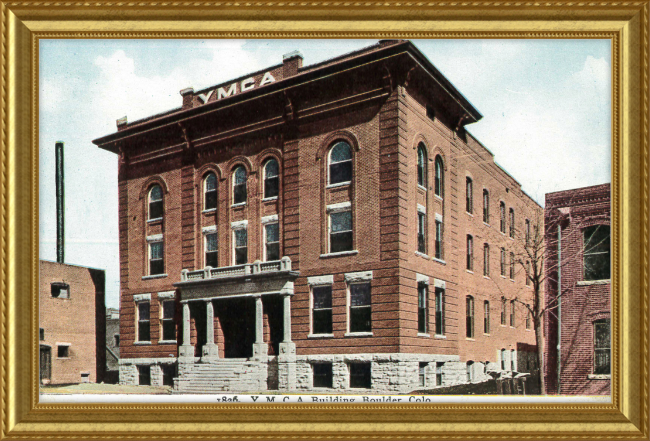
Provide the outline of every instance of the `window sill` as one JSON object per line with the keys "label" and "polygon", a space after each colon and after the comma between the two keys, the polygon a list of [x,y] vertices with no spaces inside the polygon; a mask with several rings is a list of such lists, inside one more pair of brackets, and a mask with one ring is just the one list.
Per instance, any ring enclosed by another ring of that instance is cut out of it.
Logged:
{"label": "window sill", "polygon": [[321,258],[337,257],[342,256],[353,255],[358,254],[358,250],[349,250],[351,251],[346,251],[331,253],[321,254],[320,257]]}
{"label": "window sill", "polygon": [[351,183],[351,181],[344,181],[346,182],[342,182],[333,184],[328,184],[326,187],[326,189],[336,188],[345,186],[349,186]]}
{"label": "window sill", "polygon": [[417,335],[419,337],[423,337],[430,338],[431,336],[430,334],[426,333],[422,333],[418,332]]}
{"label": "window sill", "polygon": [[55,359],[60,360],[68,360],[72,358],[70,357],[58,357]]}
{"label": "window sill", "polygon": [[435,194],[434,193],[435,198],[439,200],[439,201],[443,201],[444,200],[443,197],[439,196],[441,195]]}
{"label": "window sill", "polygon": [[610,380],[611,378],[611,374],[588,374],[588,377],[586,377],[590,380]]}
{"label": "window sill", "polygon": [[149,219],[146,221],[148,224],[152,224],[162,222],[163,218],[161,217],[159,218]]}
{"label": "window sill", "polygon": [[326,338],[333,338],[334,336],[334,334],[309,334],[307,337],[311,339]]}
{"label": "window sill", "polygon": [[504,279],[506,279],[506,276],[504,275],[499,276]]}
{"label": "window sill", "polygon": [[603,285],[611,283],[611,279],[603,279],[601,280],[587,280],[579,281],[575,284],[578,286],[602,285]]}
{"label": "window sill", "polygon": [[278,200],[278,196],[274,196],[272,197],[264,198],[263,197],[262,202],[267,202],[276,201]]}
{"label": "window sill", "polygon": [[248,204],[245,202],[240,202],[242,203],[233,204],[232,203],[231,208],[241,208],[246,206]]}
{"label": "window sill", "polygon": [[177,344],[177,340],[161,340],[157,342],[159,345],[168,344]]}
{"label": "window sill", "polygon": [[201,212],[204,214],[207,214],[216,212],[217,210],[216,208],[213,208],[209,209],[205,209]]}
{"label": "window sill", "polygon": [[433,337],[436,339],[447,339],[446,335],[443,335],[437,334]]}
{"label": "window sill", "polygon": [[424,192],[427,192],[427,188],[419,184],[418,185],[418,189]]}
{"label": "window sill", "polygon": [[483,222],[485,226],[490,227],[490,224],[485,222],[486,221]]}
{"label": "window sill", "polygon": [[466,269],[466,272],[470,274],[474,274],[475,273],[471,270]]}
{"label": "window sill", "polygon": [[469,216],[474,217],[473,215],[474,214],[466,211],[465,213]]}
{"label": "window sill", "polygon": [[432,260],[441,264],[446,265],[446,261],[443,260],[435,257],[433,257]]}
{"label": "window sill", "polygon": [[492,335],[489,333],[485,333],[482,335],[489,337]]}
{"label": "window sill", "polygon": [[483,278],[486,279],[490,280],[491,278],[488,276],[484,275]]}
{"label": "window sill", "polygon": [[135,341],[137,342],[133,342],[133,345],[139,346],[140,345],[149,345],[153,344],[149,341]]}
{"label": "window sill", "polygon": [[466,337],[466,340],[469,341],[476,341],[475,338],[472,338]]}
{"label": "window sill", "polygon": [[346,337],[369,337],[373,336],[373,333],[371,332],[351,332],[343,334]]}
{"label": "window sill", "polygon": [[156,274],[158,275],[152,275],[144,276],[143,275],[142,280],[147,280],[163,278],[168,277],[168,274]]}
{"label": "window sill", "polygon": [[426,254],[418,251],[415,251],[415,255],[419,256],[428,260],[429,259],[431,258]]}

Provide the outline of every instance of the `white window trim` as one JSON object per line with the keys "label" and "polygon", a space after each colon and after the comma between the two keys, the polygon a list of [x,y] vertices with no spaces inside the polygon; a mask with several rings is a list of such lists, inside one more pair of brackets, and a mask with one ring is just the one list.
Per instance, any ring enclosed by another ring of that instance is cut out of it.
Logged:
{"label": "white window trim", "polygon": [[205,235],[216,233],[217,233],[217,225],[210,225],[212,226],[207,226],[202,228],[202,234]]}
{"label": "white window trim", "polygon": [[[151,301],[151,293],[146,293],[142,294],[137,294],[133,295],[133,301],[136,303],[146,301]],[[161,293],[159,294],[163,294],[165,293]]]}
{"label": "white window trim", "polygon": [[421,213],[426,214],[426,207],[424,205],[418,204],[417,205],[417,209],[418,213]]}
{"label": "white window trim", "polygon": [[[351,308],[351,296],[350,285],[355,284],[369,283],[372,279],[372,271],[365,272],[345,273],[346,287],[346,330],[345,337],[364,336],[373,336],[373,331],[351,332],[350,328]],[[372,316],[372,299],[370,304],[371,308],[371,318]],[[372,298],[372,290],[371,292],[371,300]],[[372,330],[372,323],[371,328]]]}
{"label": "white window trim", "polygon": [[435,221],[437,221],[441,223],[443,223],[443,216],[441,214],[437,213],[435,213]]}
{"label": "white window trim", "polygon": [[[203,229],[203,251],[204,267],[207,267],[207,261],[208,245],[207,236],[210,235],[217,234],[217,227],[213,225],[213,229],[212,227],[207,227]],[[217,244],[217,251],[215,252],[219,253],[218,246]],[[209,229],[206,228],[211,228]]]}
{"label": "white window trim", "polygon": [[416,281],[419,285],[420,283],[428,285],[430,284],[430,278],[427,276],[420,274],[416,273]]}
{"label": "white window trim", "polygon": [[272,214],[274,215],[265,216],[261,218],[261,223],[264,224],[278,222],[278,215],[276,214]]}
{"label": "white window trim", "polygon": [[[177,341],[176,339],[172,340],[166,340],[162,339],[164,333],[163,329],[164,313],[164,308],[163,303],[166,301],[170,301],[173,299],[166,297],[162,297],[158,296],[160,306],[159,309],[159,339],[158,344],[176,343]],[[174,319],[172,316],[172,322]],[[162,292],[158,294],[163,294]]]}
{"label": "white window trim", "polygon": [[373,271],[364,271],[363,272],[359,272],[347,273],[344,274],[345,280],[348,284],[360,283],[372,280],[373,276]]}
{"label": "white window trim", "polygon": [[157,295],[158,299],[164,299],[166,300],[171,299],[175,299],[176,293],[175,291],[166,291],[162,292],[158,292]]}
{"label": "white window trim", "polygon": [[[151,294],[143,294],[141,300],[135,300],[135,294],[134,296],[135,312],[134,317],[135,315],[134,344],[151,344]],[[149,304],[150,311],[149,312],[149,330],[150,336],[149,340],[145,341],[139,341],[139,304],[145,302]]]}
{"label": "white window trim", "polygon": [[349,201],[345,202],[334,204],[327,205],[326,209],[327,213],[337,212],[341,212],[351,210],[351,203],[352,202]]}
{"label": "white window trim", "polygon": [[[328,286],[332,287],[333,283],[333,276],[319,276],[308,278],[308,282],[310,287],[309,292],[309,333],[308,338],[317,338],[334,337],[333,333],[314,334],[313,327],[313,288]],[[327,280],[327,278],[331,278],[329,283],[325,282],[324,284],[321,280],[318,280],[319,283],[315,283],[313,284],[309,282],[309,279],[315,279],[318,278],[325,278],[322,280]],[[333,310],[333,304],[332,306],[332,312]],[[333,298],[333,291],[332,296]]]}
{"label": "white window trim", "polygon": [[[263,242],[262,244],[264,249],[263,250],[263,261],[267,263],[267,253],[266,246],[267,248],[267,243],[266,234],[267,236],[266,227],[274,224],[278,225],[278,235],[279,237],[279,226],[277,220],[277,215],[273,215],[276,217],[275,221],[270,220],[266,222],[264,222],[264,218],[262,218],[262,223],[263,229],[262,227]],[[280,238],[278,237],[278,245],[280,242]],[[270,218],[274,216],[268,216]]]}
{"label": "white window trim", "polygon": [[244,229],[248,227],[248,220],[241,220],[243,221],[239,221],[231,222],[231,229],[233,230]]}
{"label": "white window trim", "polygon": [[307,278],[308,284],[311,286],[326,285],[333,285],[333,275],[324,275],[322,276],[315,276],[309,277]]}
{"label": "white window trim", "polygon": [[[231,224],[232,228],[232,245],[231,249],[232,259],[232,266],[238,265],[234,262],[236,262],[236,232],[240,230],[247,230],[248,220],[243,220],[245,221],[234,222]],[[248,233],[247,238],[246,248],[248,249]],[[234,224],[242,224],[240,225],[234,228]],[[247,253],[248,255],[248,250]]]}
{"label": "white window trim", "polygon": [[163,234],[157,234],[155,235],[148,236],[147,235],[146,240],[148,243],[157,242],[162,242],[163,240]]}

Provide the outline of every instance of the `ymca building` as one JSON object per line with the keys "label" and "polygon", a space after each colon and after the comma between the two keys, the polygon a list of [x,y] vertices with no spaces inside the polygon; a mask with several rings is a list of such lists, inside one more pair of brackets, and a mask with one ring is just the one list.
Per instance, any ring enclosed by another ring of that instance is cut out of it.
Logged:
{"label": "ymca building", "polygon": [[533,294],[516,255],[520,238],[531,233],[531,220],[541,218],[542,208],[521,190],[521,185],[495,163],[492,154],[464,128],[483,117],[410,41],[385,40],[364,49],[306,67],[299,52],[284,55],[282,63],[203,90],[183,89],[181,107],[137,121],[117,120],[117,131],[92,142],[119,156],[119,231],[121,278],[120,335],[120,384],[170,384],[179,392],[199,392],[283,390],[337,392],[366,389],[379,392],[399,392],[486,380],[489,371],[501,374],[534,370],[529,353],[518,349],[535,347],[535,336],[527,310]]}

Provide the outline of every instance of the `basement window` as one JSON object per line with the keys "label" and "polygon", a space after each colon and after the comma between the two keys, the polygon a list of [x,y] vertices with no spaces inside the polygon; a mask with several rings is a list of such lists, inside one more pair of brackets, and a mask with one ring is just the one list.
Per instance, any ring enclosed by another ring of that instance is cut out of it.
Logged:
{"label": "basement window", "polygon": [[365,363],[353,363],[349,364],[350,378],[350,388],[356,388],[371,389],[371,363],[367,362]]}
{"label": "basement window", "polygon": [[70,289],[68,284],[60,282],[55,282],[51,284],[51,293],[52,297],[57,298],[65,299],[66,298],[70,298]]}
{"label": "basement window", "polygon": [[69,358],[69,345],[58,345],[57,348],[57,357],[60,358]]}
{"label": "basement window", "polygon": [[326,388],[333,388],[333,382],[332,363],[315,363],[312,365],[313,373],[313,387]]}
{"label": "basement window", "polygon": [[137,366],[138,369],[139,385],[151,385],[151,377],[150,370],[151,370],[149,365],[140,365],[142,366]]}

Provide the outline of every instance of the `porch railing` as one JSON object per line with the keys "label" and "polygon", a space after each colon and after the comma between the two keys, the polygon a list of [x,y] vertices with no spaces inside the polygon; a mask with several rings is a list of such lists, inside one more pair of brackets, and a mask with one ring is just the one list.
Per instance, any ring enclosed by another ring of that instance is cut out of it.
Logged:
{"label": "porch railing", "polygon": [[214,268],[208,266],[203,269],[191,271],[184,269],[181,272],[181,281],[192,281],[225,278],[250,275],[264,273],[269,273],[285,271],[291,271],[291,261],[288,256],[284,256],[281,260],[262,262],[258,260],[251,264],[247,264],[224,267]]}

